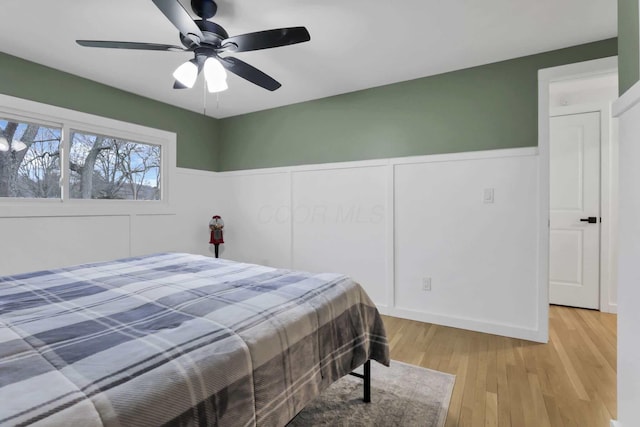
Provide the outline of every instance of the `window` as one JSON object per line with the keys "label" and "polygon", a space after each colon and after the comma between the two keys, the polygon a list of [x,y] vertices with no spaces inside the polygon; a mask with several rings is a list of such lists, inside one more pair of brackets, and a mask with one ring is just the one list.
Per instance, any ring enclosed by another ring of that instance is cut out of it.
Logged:
{"label": "window", "polygon": [[128,214],[153,214],[171,212],[170,192],[172,178],[176,171],[176,134],[160,130],[0,94],[0,207],[6,215],[23,216],[39,216],[55,214],[69,215]]}
{"label": "window", "polygon": [[60,185],[61,171],[60,167],[61,129],[34,123],[29,123],[17,120],[5,119],[0,116],[0,197],[29,198],[37,198],[44,199],[61,197],[61,189]]}
{"label": "window", "polygon": [[161,150],[160,146],[76,131],[72,131],[70,141],[69,167],[70,173],[70,199],[109,199],[132,200],[161,200]]}

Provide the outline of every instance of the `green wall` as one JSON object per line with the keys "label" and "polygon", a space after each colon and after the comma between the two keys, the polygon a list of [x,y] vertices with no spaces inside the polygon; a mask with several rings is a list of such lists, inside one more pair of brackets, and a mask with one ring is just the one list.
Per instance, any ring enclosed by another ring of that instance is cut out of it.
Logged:
{"label": "green wall", "polygon": [[602,41],[400,83],[244,115],[221,120],[219,170],[231,170],[430,154],[533,146],[537,146],[537,69],[617,55],[617,39]]}
{"label": "green wall", "polygon": [[[177,164],[181,167],[205,170],[230,170],[469,151],[530,146],[537,146],[537,69],[609,56],[617,55],[617,39],[602,41],[424,78],[220,120],[210,118],[8,55],[0,52],[0,93],[175,132],[178,138]],[[636,60],[638,54],[636,37]]]}
{"label": "green wall", "polygon": [[619,57],[618,61],[619,69],[619,93],[623,94],[640,79],[640,42],[639,21],[640,17],[639,4],[639,0],[618,0],[618,24],[619,46]]}
{"label": "green wall", "polygon": [[177,134],[177,165],[181,167],[205,170],[216,170],[218,153],[219,131],[219,122],[215,119],[136,95],[15,57],[0,52],[0,93],[93,114],[174,132]]}

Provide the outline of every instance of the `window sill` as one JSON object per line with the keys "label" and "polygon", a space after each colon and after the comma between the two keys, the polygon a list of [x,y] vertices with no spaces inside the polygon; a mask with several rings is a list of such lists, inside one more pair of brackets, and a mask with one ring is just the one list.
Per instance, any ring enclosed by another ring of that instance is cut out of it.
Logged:
{"label": "window sill", "polygon": [[165,201],[145,201],[111,200],[107,201],[101,200],[72,200],[63,202],[57,199],[45,200],[20,200],[13,199],[0,201],[0,217],[7,218],[50,217],[99,216],[157,215],[175,215],[177,210]]}

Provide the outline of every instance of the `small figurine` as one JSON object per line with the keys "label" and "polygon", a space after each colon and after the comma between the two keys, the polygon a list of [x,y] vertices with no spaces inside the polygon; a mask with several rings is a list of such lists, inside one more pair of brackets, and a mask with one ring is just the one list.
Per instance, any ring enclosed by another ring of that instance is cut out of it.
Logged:
{"label": "small figurine", "polygon": [[218,258],[219,254],[219,245],[224,243],[223,237],[223,233],[224,223],[222,219],[219,215],[214,215],[209,223],[209,227],[211,231],[210,244],[213,244],[215,249],[215,257]]}

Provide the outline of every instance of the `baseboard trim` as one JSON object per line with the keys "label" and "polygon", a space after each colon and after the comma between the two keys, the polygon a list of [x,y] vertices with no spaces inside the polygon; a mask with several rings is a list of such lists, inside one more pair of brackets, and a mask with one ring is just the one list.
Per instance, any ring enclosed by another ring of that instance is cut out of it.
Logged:
{"label": "baseboard trim", "polygon": [[481,321],[474,319],[455,317],[394,307],[389,307],[379,306],[378,309],[381,314],[394,317],[434,324],[490,334],[520,339],[542,343],[548,343],[548,331],[544,331],[497,323]]}
{"label": "baseboard trim", "polygon": [[610,427],[620,427],[622,426],[618,423],[619,422],[615,420],[611,420],[610,423]]}
{"label": "baseboard trim", "polygon": [[611,304],[606,304],[601,311],[606,313],[617,314],[618,312],[617,304],[615,304],[609,303]]}

